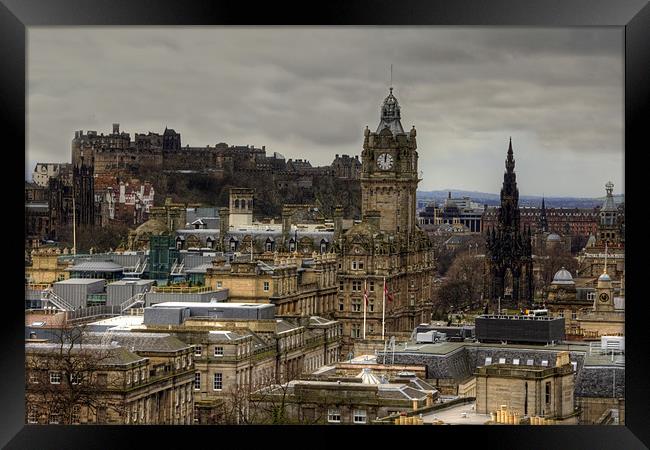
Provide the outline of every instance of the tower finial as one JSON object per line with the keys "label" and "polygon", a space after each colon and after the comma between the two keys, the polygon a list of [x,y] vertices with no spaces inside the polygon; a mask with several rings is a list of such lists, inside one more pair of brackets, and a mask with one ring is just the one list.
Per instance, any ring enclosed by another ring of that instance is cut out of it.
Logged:
{"label": "tower finial", "polygon": [[392,89],[393,82],[392,77],[393,69],[393,65],[391,62],[390,69],[390,90],[392,94]]}

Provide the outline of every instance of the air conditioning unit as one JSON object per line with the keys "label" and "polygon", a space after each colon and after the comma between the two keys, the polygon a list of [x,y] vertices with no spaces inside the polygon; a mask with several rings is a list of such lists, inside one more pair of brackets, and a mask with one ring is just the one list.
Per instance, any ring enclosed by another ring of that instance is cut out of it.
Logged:
{"label": "air conditioning unit", "polygon": [[601,350],[613,350],[624,351],[625,347],[625,336],[601,336]]}

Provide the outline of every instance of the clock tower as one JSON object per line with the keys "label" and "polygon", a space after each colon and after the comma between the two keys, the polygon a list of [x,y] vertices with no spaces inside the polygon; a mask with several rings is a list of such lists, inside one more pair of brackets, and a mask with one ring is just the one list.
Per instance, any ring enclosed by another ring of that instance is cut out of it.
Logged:
{"label": "clock tower", "polygon": [[362,217],[373,211],[380,211],[379,230],[393,234],[405,232],[410,234],[414,232],[417,223],[416,210],[416,192],[418,183],[416,131],[414,126],[408,133],[402,129],[400,106],[390,87],[390,92],[383,102],[380,113],[380,122],[376,132],[371,132],[366,126],[362,155],[361,187],[362,195]]}
{"label": "clock tower", "polygon": [[607,261],[605,257],[605,265],[603,273],[599,277],[597,282],[596,295],[594,302],[594,310],[598,312],[603,311],[614,311],[615,308],[614,303],[614,291],[611,278],[607,272]]}

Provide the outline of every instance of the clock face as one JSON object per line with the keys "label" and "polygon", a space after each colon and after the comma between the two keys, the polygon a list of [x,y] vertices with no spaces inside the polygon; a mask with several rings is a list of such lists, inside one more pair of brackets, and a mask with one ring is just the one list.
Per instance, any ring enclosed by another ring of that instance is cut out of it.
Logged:
{"label": "clock face", "polygon": [[599,297],[600,301],[603,302],[607,302],[609,299],[609,297],[607,293],[601,293]]}
{"label": "clock face", "polygon": [[377,159],[377,164],[380,169],[384,170],[388,170],[392,168],[393,164],[393,156],[387,153],[382,153]]}

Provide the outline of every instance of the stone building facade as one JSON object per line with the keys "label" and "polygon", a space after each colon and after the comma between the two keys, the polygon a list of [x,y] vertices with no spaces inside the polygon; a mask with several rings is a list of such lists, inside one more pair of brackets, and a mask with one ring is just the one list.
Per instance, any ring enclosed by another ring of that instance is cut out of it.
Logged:
{"label": "stone building facade", "polygon": [[202,424],[217,423],[247,423],[244,405],[248,393],[260,388],[286,382],[324,365],[339,361],[340,327],[338,322],[314,316],[300,321],[289,321],[277,319],[222,319],[203,317],[189,317],[182,324],[150,325],[140,331],[173,333],[182,341],[193,346],[195,367],[193,390],[196,407],[196,423]]}
{"label": "stone building facade", "polygon": [[488,414],[499,409],[501,405],[507,405],[510,411],[516,412],[520,417],[527,416],[537,416],[550,418],[564,424],[577,424],[578,418],[574,405],[574,371],[567,352],[561,352],[557,357],[556,366],[547,368],[539,367],[516,366],[511,364],[494,364],[478,367],[476,373],[476,412],[482,414]]}
{"label": "stone building facade", "polygon": [[257,302],[270,303],[276,305],[276,316],[283,318],[309,317],[313,315],[334,317],[337,293],[336,272],[336,256],[330,253],[314,253],[306,257],[301,255],[276,253],[262,256],[252,261],[245,261],[246,257],[230,262],[223,261],[215,264],[206,270],[206,285],[214,289],[225,288],[229,289],[229,300],[237,302]]}
{"label": "stone building facade", "polygon": [[[549,232],[562,235],[581,236],[587,237],[596,233],[598,227],[599,217],[599,208],[577,208],[555,207],[545,207]],[[539,230],[540,217],[542,213],[542,207],[522,206],[520,209],[521,222],[523,226],[530,226],[532,231]],[[483,214],[482,219],[484,228],[494,227],[497,221],[498,207],[488,206]]]}
{"label": "stone building facade", "polygon": [[254,393],[252,398],[257,405],[260,423],[274,423],[275,418],[269,412],[282,408],[284,415],[281,423],[289,424],[365,425],[380,417],[385,417],[399,412],[415,410],[432,405],[438,394],[436,390],[422,382],[416,384],[405,380],[397,380],[390,383],[367,383],[360,380],[358,382],[340,381],[295,380],[280,386],[260,390]]}
{"label": "stone building facade", "polygon": [[61,343],[26,343],[26,422],[48,424],[191,424],[193,420],[193,405],[192,386],[194,370],[191,347],[168,335],[154,335],[121,333],[111,337],[112,342],[104,342],[102,336],[89,333],[86,342],[64,343],[61,357]]}

